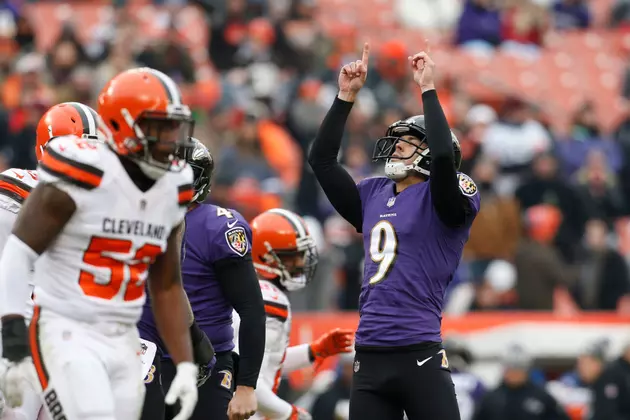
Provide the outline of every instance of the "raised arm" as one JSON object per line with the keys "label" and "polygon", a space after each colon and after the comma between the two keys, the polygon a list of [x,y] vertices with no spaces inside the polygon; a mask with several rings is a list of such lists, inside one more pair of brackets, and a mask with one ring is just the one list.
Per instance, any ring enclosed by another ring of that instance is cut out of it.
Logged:
{"label": "raised arm", "polygon": [[427,142],[431,153],[430,176],[429,181],[432,200],[436,212],[441,221],[446,225],[453,228],[464,226],[472,222],[475,214],[468,197],[462,194],[459,183],[457,169],[455,165],[452,134],[437,95],[434,83],[434,74],[435,64],[426,52],[421,52],[409,58],[414,72],[414,79],[421,89],[425,117]]}
{"label": "raised arm", "polygon": [[345,124],[357,95],[365,82],[367,75],[369,55],[369,46],[366,42],[363,49],[362,59],[345,65],[341,69],[338,81],[339,85],[339,93],[323,121],[314,141],[308,157],[309,164],[313,170],[318,181],[327,197],[337,212],[360,232],[362,228],[362,206],[358,188],[350,175],[339,163],[337,158],[341,145]]}

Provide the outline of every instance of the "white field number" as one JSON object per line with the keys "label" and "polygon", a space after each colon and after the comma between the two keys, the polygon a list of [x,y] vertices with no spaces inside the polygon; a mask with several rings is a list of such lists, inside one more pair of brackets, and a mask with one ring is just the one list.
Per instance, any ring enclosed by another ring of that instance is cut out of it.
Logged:
{"label": "white field number", "polygon": [[375,224],[370,233],[370,247],[369,251],[371,260],[378,264],[377,272],[369,279],[369,284],[374,285],[384,280],[389,273],[396,259],[397,253],[397,247],[398,243],[396,233],[393,226],[390,222],[382,220]]}

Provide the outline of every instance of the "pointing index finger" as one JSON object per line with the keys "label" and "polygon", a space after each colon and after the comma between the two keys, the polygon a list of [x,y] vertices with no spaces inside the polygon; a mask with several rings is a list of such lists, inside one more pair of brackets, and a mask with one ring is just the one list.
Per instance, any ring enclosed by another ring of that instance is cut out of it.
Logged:
{"label": "pointing index finger", "polygon": [[369,58],[369,52],[370,50],[369,43],[365,42],[367,43],[364,43],[362,55],[362,61],[365,66],[369,65],[368,64]]}

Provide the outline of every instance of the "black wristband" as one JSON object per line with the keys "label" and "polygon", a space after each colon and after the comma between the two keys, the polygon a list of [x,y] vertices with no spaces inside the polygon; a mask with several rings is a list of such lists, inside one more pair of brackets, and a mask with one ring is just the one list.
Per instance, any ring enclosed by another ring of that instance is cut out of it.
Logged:
{"label": "black wristband", "polygon": [[12,362],[19,362],[30,355],[30,350],[28,340],[28,331],[24,317],[20,316],[10,316],[12,317],[2,319],[2,356]]}

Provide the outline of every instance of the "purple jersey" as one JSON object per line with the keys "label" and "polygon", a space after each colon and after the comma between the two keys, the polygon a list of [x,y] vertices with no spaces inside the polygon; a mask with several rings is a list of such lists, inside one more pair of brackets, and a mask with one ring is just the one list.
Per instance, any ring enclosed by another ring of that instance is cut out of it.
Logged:
{"label": "purple jersey", "polygon": [[[249,225],[239,212],[208,204],[202,204],[187,213],[185,221],[185,231],[181,254],[182,262],[182,273],[184,288],[190,301],[197,324],[206,333],[217,352],[231,351],[234,347],[233,339],[232,316],[233,308],[223,294],[213,267],[214,262],[228,258],[241,258],[251,251],[251,230]],[[142,317],[138,325],[142,338],[154,342],[165,352],[165,348],[158,335],[148,299]]]}
{"label": "purple jersey", "polygon": [[[395,195],[394,182],[384,176],[364,180],[358,184],[362,205],[365,260],[364,267],[364,277],[359,300],[360,320],[356,338],[357,345],[370,346],[404,346],[426,342],[441,342],[441,321],[445,292],[459,264],[464,245],[469,236],[470,224],[459,228],[450,228],[442,223],[434,209],[428,181],[412,185],[399,194]],[[480,201],[476,187],[468,176],[459,173],[460,192],[468,198],[475,216],[479,209]]]}

